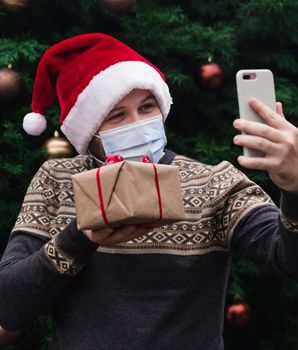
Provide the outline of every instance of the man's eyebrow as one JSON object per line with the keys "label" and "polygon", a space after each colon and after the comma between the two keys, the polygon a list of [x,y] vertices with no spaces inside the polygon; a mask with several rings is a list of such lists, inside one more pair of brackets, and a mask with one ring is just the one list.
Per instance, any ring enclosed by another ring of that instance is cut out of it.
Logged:
{"label": "man's eyebrow", "polygon": [[152,98],[155,99],[155,96],[151,93],[148,95],[142,100],[141,99],[140,103],[146,102],[145,101]]}
{"label": "man's eyebrow", "polygon": [[[155,99],[155,96],[151,93],[148,95],[143,99],[139,102],[139,104],[143,103],[148,100],[152,98]],[[125,106],[118,106],[111,110],[109,114],[118,110],[121,109],[125,108]]]}
{"label": "man's eyebrow", "polygon": [[120,106],[113,108],[109,113],[109,114],[114,112],[120,109],[122,109],[126,106]]}

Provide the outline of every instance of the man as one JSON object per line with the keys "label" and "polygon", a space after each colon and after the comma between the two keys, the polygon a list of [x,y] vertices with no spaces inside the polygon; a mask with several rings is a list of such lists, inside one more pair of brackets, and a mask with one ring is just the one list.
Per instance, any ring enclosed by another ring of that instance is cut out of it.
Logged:
{"label": "man", "polygon": [[[275,113],[258,101],[252,100],[251,105],[268,125],[236,120],[233,126],[247,134],[235,136],[234,142],[238,145],[256,148],[266,153],[263,159],[239,157],[240,164],[247,167],[267,170],[273,182],[282,190],[281,211],[277,209],[265,192],[225,160],[216,166],[207,165],[165,149],[166,140],[163,125],[172,101],[162,73],[150,63],[116,39],[102,34],[90,34],[72,38],[57,44],[46,52],[39,65],[33,93],[33,114],[25,117],[24,128],[32,134],[39,134],[45,127],[42,113],[52,103],[57,92],[60,105],[62,130],[80,154],[73,159],[53,160],[44,163],[32,180],[0,266],[0,287],[2,302],[0,306],[0,324],[8,331],[19,329],[35,317],[49,309],[53,312],[55,333],[51,349],[178,349],[195,349],[214,350],[223,349],[223,313],[232,251],[237,250],[245,257],[249,257],[282,274],[297,279],[298,215],[294,209],[297,202],[298,180],[297,174],[298,152],[297,129],[284,119],[280,103]],[[76,224],[71,175],[100,166],[105,156],[115,151],[128,159],[139,160],[144,151],[155,162],[174,165],[179,168],[186,220],[154,229],[146,225],[78,231]]]}

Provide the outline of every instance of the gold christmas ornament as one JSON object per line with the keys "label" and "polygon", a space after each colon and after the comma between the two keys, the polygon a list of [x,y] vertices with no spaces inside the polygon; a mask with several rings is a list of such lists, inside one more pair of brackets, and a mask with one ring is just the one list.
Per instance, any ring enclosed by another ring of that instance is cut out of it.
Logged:
{"label": "gold christmas ornament", "polygon": [[136,0],[103,0],[103,2],[107,8],[111,11],[115,13],[125,13],[129,11],[133,8],[136,3]]}
{"label": "gold christmas ornament", "polygon": [[5,330],[0,326],[0,347],[14,344],[15,343],[16,343],[18,337],[20,332],[19,331],[9,332]]}
{"label": "gold christmas ornament", "polygon": [[0,70],[0,100],[5,101],[11,100],[17,97],[19,94],[21,90],[21,80],[19,74],[14,71],[13,69],[9,68],[3,68],[1,69]]}
{"label": "gold christmas ornament", "polygon": [[56,131],[55,130],[54,136],[49,139],[44,143],[42,147],[47,151],[48,159],[57,158],[67,158],[72,157],[74,156],[75,152],[73,147],[66,138],[62,137],[60,137],[58,132]]}
{"label": "gold christmas ornament", "polygon": [[0,0],[0,3],[8,10],[12,12],[17,12],[22,10],[28,6],[29,0]]}

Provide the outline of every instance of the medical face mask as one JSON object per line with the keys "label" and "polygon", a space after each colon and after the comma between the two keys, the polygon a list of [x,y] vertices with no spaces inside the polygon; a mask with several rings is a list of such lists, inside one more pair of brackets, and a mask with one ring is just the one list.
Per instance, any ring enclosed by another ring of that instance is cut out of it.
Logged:
{"label": "medical face mask", "polygon": [[137,161],[141,161],[144,155],[148,156],[153,163],[157,163],[160,159],[163,153],[163,150],[167,142],[163,123],[162,114],[154,117],[139,121],[130,124],[99,132],[95,137],[100,137],[106,156],[113,154],[120,154],[126,160]]}

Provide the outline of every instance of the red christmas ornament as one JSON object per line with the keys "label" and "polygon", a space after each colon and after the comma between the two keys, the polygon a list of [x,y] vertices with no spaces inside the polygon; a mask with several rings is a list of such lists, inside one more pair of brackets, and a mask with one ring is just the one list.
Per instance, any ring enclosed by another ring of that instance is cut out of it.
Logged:
{"label": "red christmas ornament", "polygon": [[136,0],[105,0],[103,1],[106,7],[111,11],[115,13],[119,13],[119,14],[128,12],[133,8],[136,3]]}
{"label": "red christmas ornament", "polygon": [[251,309],[249,305],[247,303],[243,302],[235,302],[227,307],[226,310],[225,317],[226,321],[230,326],[235,327],[241,327],[246,326],[249,322],[251,318]]}
{"label": "red christmas ornament", "polygon": [[143,156],[142,158],[142,162],[147,163],[151,163],[150,158],[147,156]]}
{"label": "red christmas ornament", "polygon": [[224,73],[222,68],[221,68],[219,64],[213,62],[212,63],[210,59],[209,62],[201,66],[199,72],[198,76],[199,84],[204,88],[210,90],[215,90],[221,87],[223,82]]}

